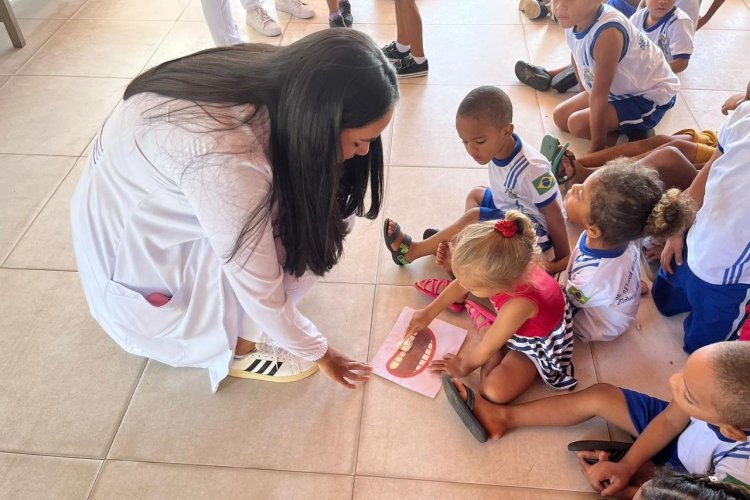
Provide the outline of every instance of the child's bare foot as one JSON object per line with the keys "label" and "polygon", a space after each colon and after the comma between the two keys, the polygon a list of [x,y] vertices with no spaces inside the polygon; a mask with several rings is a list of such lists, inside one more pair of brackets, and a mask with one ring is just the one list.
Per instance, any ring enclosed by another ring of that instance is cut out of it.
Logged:
{"label": "child's bare foot", "polygon": [[649,294],[649,287],[647,283],[643,280],[641,278],[640,282],[641,286],[641,296],[645,296]]}
{"label": "child's bare foot", "polygon": [[[385,219],[384,224],[384,240],[395,264],[400,265],[407,265],[420,256],[415,254],[414,247],[416,246],[412,241],[411,237],[402,231],[398,223],[390,219]],[[407,253],[409,254],[408,260]]]}
{"label": "child's bare foot", "polygon": [[435,263],[440,267],[453,276],[452,269],[451,261],[452,257],[452,252],[455,244],[451,241],[452,242],[443,242],[439,243],[435,256]]}
{"label": "child's bare foot", "polygon": [[563,196],[573,184],[582,183],[589,175],[588,169],[579,162],[571,151],[566,151],[563,156],[560,163],[565,177],[569,179],[565,182],[560,184],[559,188]]}
{"label": "child's bare foot", "polygon": [[[478,391],[474,390],[475,399],[474,400],[473,414],[482,425],[491,439],[496,440],[501,438],[508,430],[504,417],[506,410],[504,406],[492,403],[480,395]],[[453,379],[453,383],[463,401],[467,401],[468,398],[465,384],[457,379]]]}

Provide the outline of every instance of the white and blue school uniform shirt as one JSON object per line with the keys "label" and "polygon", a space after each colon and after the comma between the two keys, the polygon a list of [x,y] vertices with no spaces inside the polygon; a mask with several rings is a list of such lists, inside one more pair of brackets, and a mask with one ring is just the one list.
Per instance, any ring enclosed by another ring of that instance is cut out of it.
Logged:
{"label": "white and blue school uniform shirt", "polygon": [[556,203],[564,215],[564,209],[556,180],[552,172],[550,163],[541,153],[530,147],[517,135],[512,134],[516,142],[514,149],[507,158],[500,160],[494,158],[489,165],[489,177],[492,196],[496,208],[504,212],[508,210],[519,210],[530,218],[536,227],[538,244],[543,247],[548,247],[551,243],[549,239],[547,222],[540,209],[552,203]]}
{"label": "white and blue school uniform shirt", "polygon": [[719,149],[723,154],[713,163],[707,179],[703,204],[697,213],[695,222],[688,232],[687,239],[689,268],[700,279],[713,285],[745,284],[750,286],[750,224],[747,219],[750,211],[750,101],[740,105],[723,124],[719,131]]}
{"label": "white and blue school uniform shirt", "polygon": [[604,30],[614,28],[620,31],[625,39],[615,76],[610,89],[609,100],[614,101],[640,96],[660,106],[668,105],[675,98],[680,86],[679,79],[671,70],[660,50],[620,12],[607,5],[601,5],[592,25],[583,31],[575,31],[575,27],[566,30],[566,39],[574,59],[585,90],[592,91],[596,64],[594,57],[594,48],[598,38]]}
{"label": "white and blue school uniform shirt", "polygon": [[675,6],[684,12],[692,20],[694,28],[697,25],[700,13],[701,0],[676,0]]}
{"label": "white and blue school uniform shirt", "polygon": [[660,48],[669,63],[677,59],[689,59],[693,52],[694,24],[687,14],[677,7],[673,7],[665,16],[652,26],[647,28],[646,24],[649,13],[648,9],[640,9],[629,20],[640,30],[656,45]]}
{"label": "white and blue school uniform shirt", "polygon": [[618,249],[602,250],[589,248],[586,243],[586,234],[584,230],[571,254],[567,269],[568,276],[565,290],[573,310],[573,330],[575,335],[585,341],[606,341],[615,339],[629,328],[636,316],[640,301],[640,250],[635,243],[631,242]]}
{"label": "white and blue school uniform shirt", "polygon": [[721,481],[750,485],[750,441],[738,442],[727,438],[720,433],[717,427],[691,417],[691,422],[679,437],[677,447],[678,458],[688,472],[712,476]]}

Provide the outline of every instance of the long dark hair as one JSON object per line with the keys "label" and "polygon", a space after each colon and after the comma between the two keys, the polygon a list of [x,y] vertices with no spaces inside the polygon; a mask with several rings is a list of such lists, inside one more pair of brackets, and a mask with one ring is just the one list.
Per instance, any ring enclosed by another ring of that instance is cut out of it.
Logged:
{"label": "long dark hair", "polygon": [[[397,75],[380,50],[369,37],[354,30],[330,29],[314,33],[286,47],[278,47],[261,44],[246,44],[209,49],[156,66],[134,79],[126,89],[124,99],[145,91],[200,104],[224,105],[251,104],[256,108],[238,126],[251,123],[262,108],[267,108],[271,123],[270,148],[274,185],[267,201],[250,212],[227,260],[235,257],[269,221],[271,206],[278,203],[282,241],[287,253],[283,269],[298,277],[308,269],[319,275],[329,271],[341,256],[346,229],[345,218],[352,214],[373,219],[377,217],[382,203],[384,174],[382,144],[379,136],[371,143],[369,153],[340,163],[338,157],[341,129],[362,127],[382,117],[393,107],[398,97]],[[370,189],[370,206],[365,212],[365,200],[368,184]]]}

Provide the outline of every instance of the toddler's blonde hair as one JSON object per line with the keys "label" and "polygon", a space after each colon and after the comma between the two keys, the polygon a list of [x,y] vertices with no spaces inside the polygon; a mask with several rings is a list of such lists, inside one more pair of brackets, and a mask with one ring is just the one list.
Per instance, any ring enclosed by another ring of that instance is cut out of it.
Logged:
{"label": "toddler's blonde hair", "polygon": [[531,264],[540,261],[541,251],[537,243],[537,237],[532,221],[518,210],[509,210],[505,215],[504,221],[510,221],[516,224],[516,234],[511,237],[504,236],[496,227],[497,221],[486,221],[469,225],[459,233],[452,259],[454,269],[458,268],[480,279],[490,287],[501,289],[511,288],[524,279]]}

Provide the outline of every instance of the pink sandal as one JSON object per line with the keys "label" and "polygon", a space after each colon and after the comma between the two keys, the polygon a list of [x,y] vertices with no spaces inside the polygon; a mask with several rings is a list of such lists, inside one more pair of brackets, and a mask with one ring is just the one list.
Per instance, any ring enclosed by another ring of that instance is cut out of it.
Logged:
{"label": "pink sandal", "polygon": [[[445,279],[428,278],[419,281],[414,284],[415,288],[423,294],[434,300],[451,282],[451,280]],[[464,303],[456,302],[448,306],[451,311],[460,312],[464,310]]]}
{"label": "pink sandal", "polygon": [[481,332],[482,329],[491,327],[494,323],[496,319],[496,316],[482,306],[471,300],[466,300],[465,303],[466,311],[471,319],[476,331]]}

